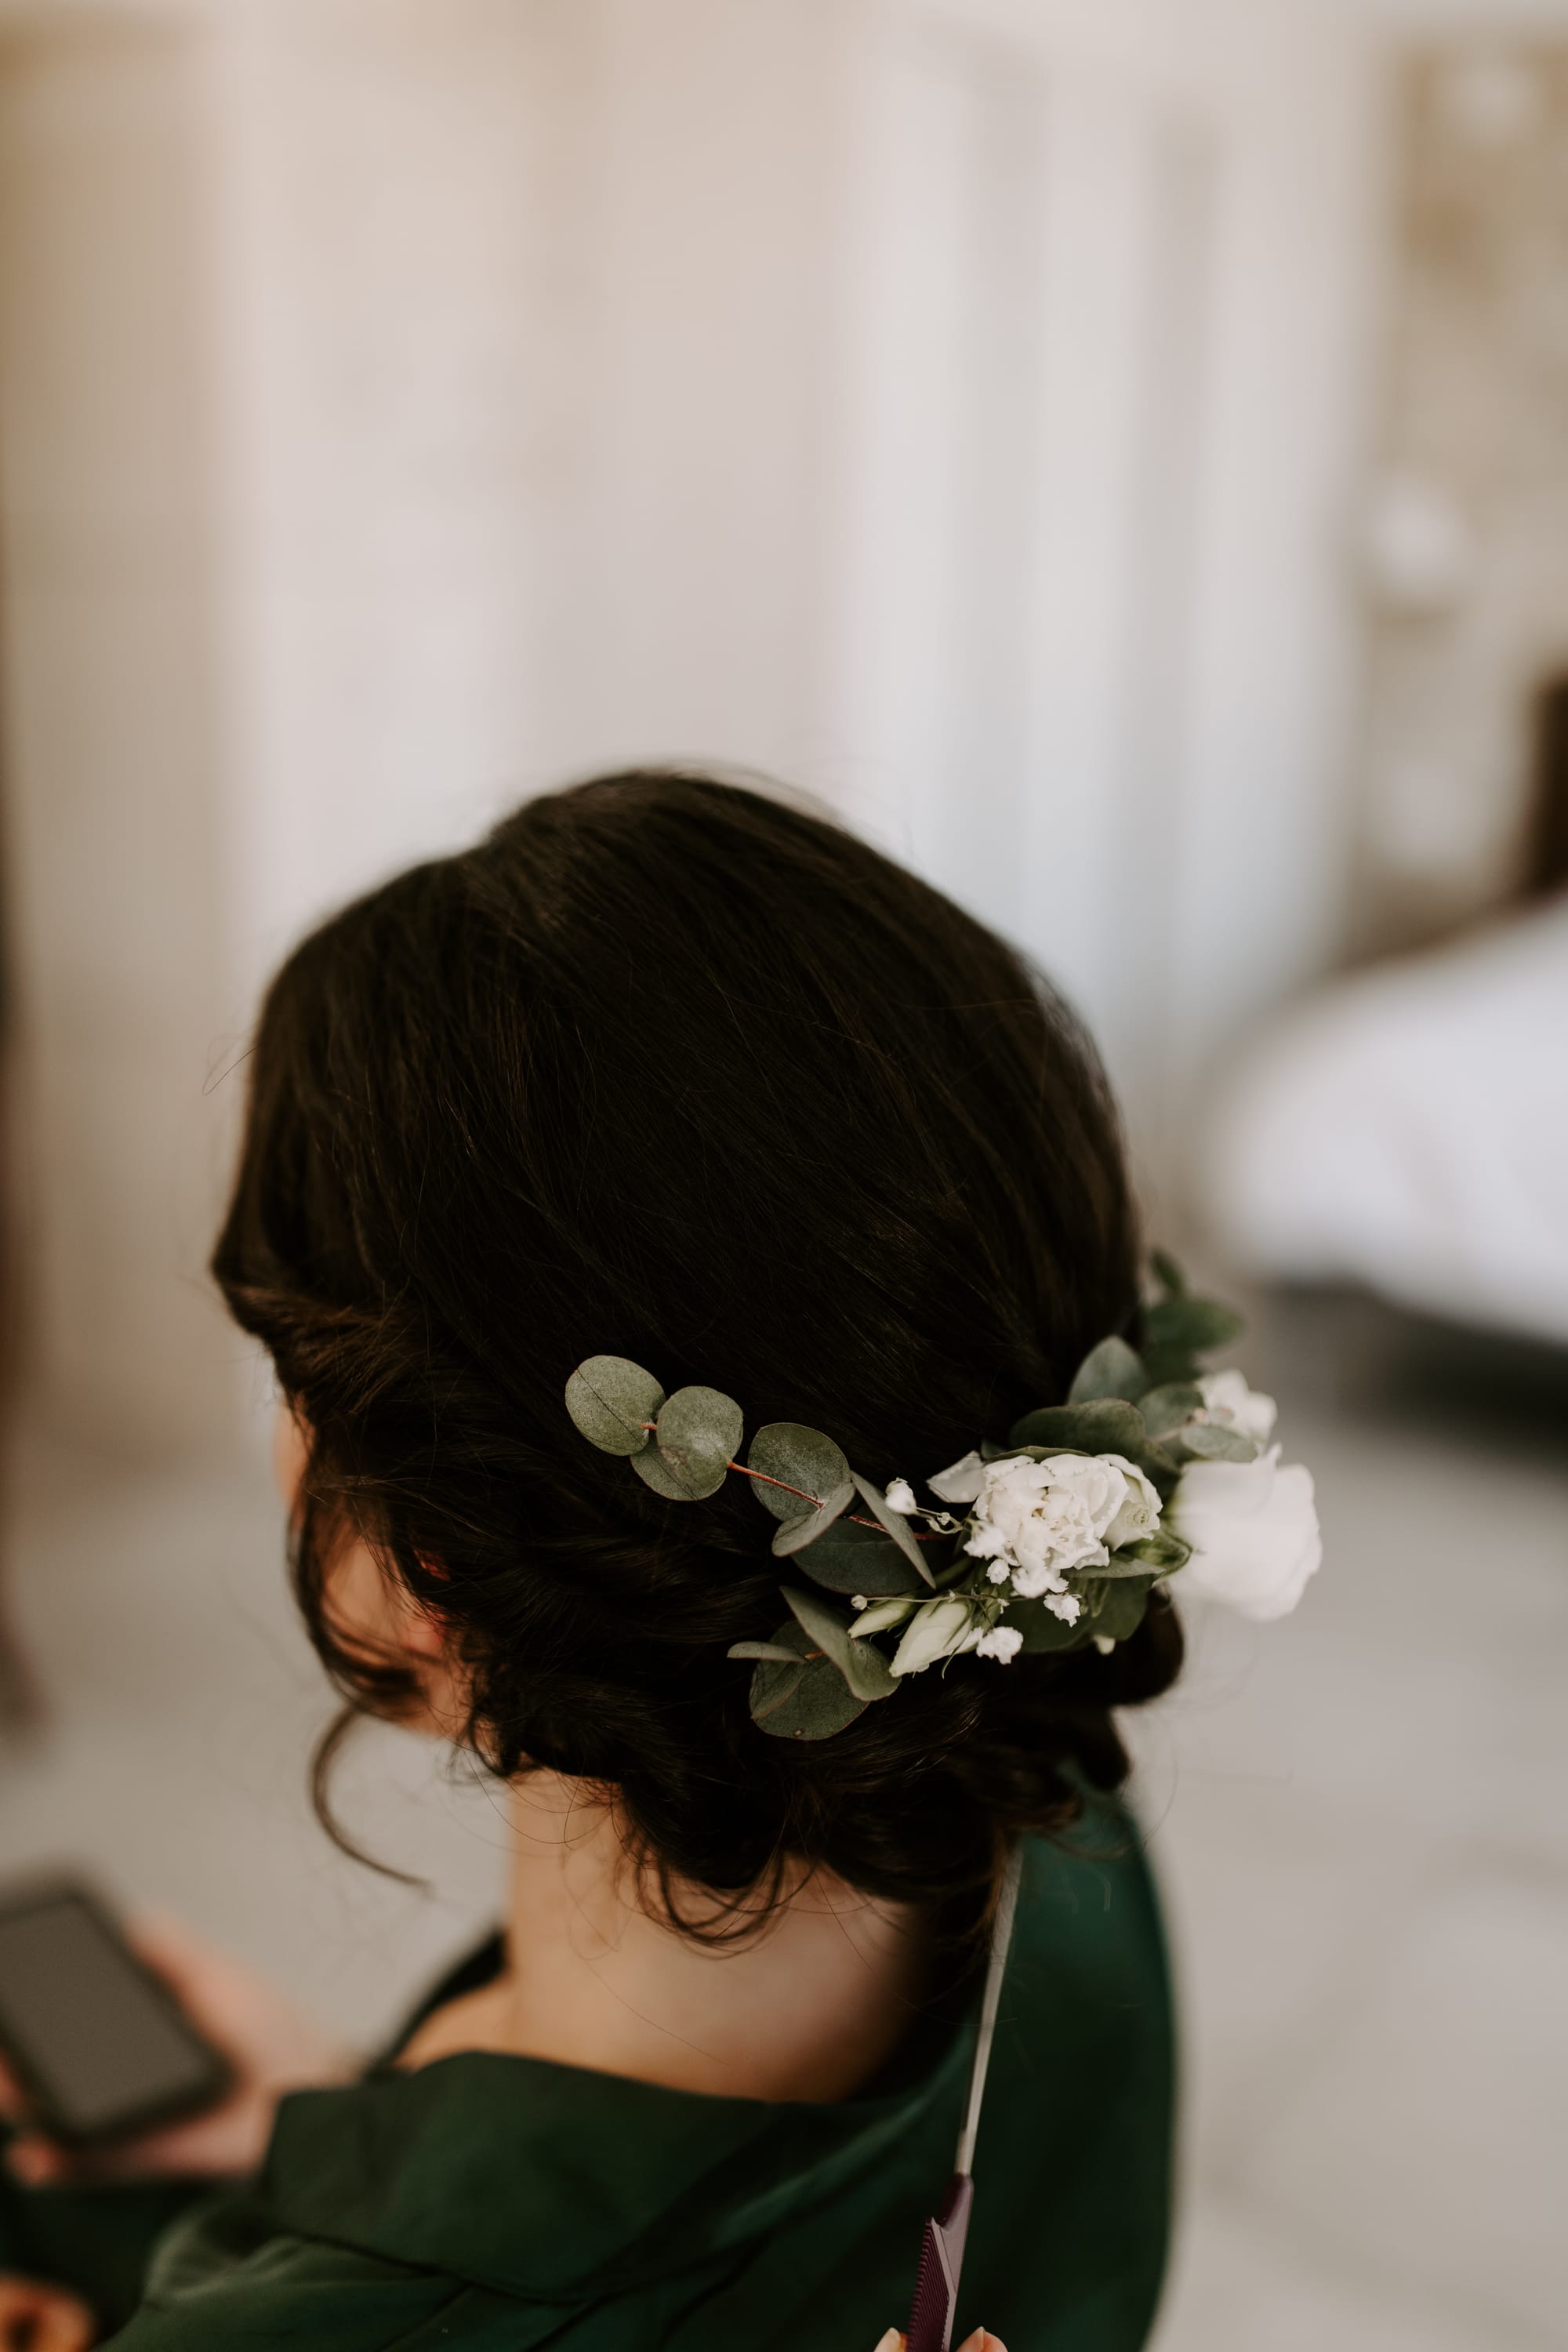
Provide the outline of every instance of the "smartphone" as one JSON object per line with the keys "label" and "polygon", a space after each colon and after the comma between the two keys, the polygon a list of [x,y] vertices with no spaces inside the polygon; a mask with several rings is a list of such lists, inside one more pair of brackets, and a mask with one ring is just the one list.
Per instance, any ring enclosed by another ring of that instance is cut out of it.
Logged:
{"label": "smartphone", "polygon": [[109,1909],[91,1889],[71,1878],[53,1877],[0,1889],[0,2046],[43,2132],[67,2147],[81,2148],[128,2138],[215,2105],[231,2086],[231,2069],[186,2017],[172,1992],[131,1948]]}

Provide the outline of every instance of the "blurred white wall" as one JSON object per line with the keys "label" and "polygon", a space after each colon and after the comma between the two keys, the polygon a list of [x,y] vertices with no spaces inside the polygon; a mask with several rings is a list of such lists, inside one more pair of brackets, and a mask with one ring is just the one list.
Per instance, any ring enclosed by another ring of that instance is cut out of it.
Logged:
{"label": "blurred white wall", "polygon": [[259,975],[304,920],[405,857],[457,840],[520,793],[607,761],[689,756],[776,768],[816,786],[1039,953],[1100,1027],[1151,1143],[1187,1076],[1238,1023],[1332,958],[1342,917],[1357,621],[1351,551],[1375,355],[1384,161],[1380,28],[1352,0],[61,0],[0,17],[0,432],[8,859],[37,1186],[38,1377],[59,1408],[143,1444],[211,1442],[240,1359],[199,1301],[199,1256],[236,1088],[201,1089],[242,1030]]}
{"label": "blurred white wall", "polygon": [[221,1441],[234,1423],[233,1349],[199,1279],[219,1148],[203,1084],[234,1023],[218,850],[221,681],[208,263],[202,230],[211,171],[202,139],[198,57],[179,28],[136,16],[62,11],[0,32],[0,658],[5,938],[22,1046],[13,1136],[23,1227],[27,1378],[52,1412],[132,1448]]}

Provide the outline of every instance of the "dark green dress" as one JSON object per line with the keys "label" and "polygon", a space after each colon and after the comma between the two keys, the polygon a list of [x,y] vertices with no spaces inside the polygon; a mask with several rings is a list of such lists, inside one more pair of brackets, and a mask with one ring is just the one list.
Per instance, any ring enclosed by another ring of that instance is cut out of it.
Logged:
{"label": "dark green dress", "polygon": [[[974,2002],[959,2024],[921,2032],[868,2094],[837,2105],[783,2105],[699,2095],[527,2058],[464,2053],[408,2074],[377,2068],[357,2085],[287,2097],[258,2181],[239,2189],[5,2190],[0,2200],[0,2267],[51,2278],[88,2295],[113,2326],[115,2352],[870,2352],[882,2330],[906,2317],[921,2223],[950,2174],[974,2026]],[[1168,2236],[1173,2074],[1169,1995],[1158,1914],[1147,1872],[1122,1815],[1100,1812],[1069,1855],[1036,1842],[1029,1850],[975,2169],[976,2202],[955,2340],[984,2321],[1016,2352],[1137,2352],[1152,2324]]]}

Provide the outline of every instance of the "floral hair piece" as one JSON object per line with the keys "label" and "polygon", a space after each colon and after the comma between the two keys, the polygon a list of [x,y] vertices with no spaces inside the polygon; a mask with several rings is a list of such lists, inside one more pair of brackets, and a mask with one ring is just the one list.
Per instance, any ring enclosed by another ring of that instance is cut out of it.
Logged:
{"label": "floral hair piece", "polygon": [[[1223,1601],[1258,1621],[1290,1612],[1322,1556],[1310,1473],[1268,1446],[1277,1408],[1234,1370],[1204,1373],[1198,1358],[1237,1335],[1242,1319],[1220,1302],[1192,1295],[1172,1260],[1155,1255],[1159,1296],[1144,1307],[1141,1351],[1118,1336],[1100,1340],[1079,1366],[1065,1403],[1026,1413],[1001,1445],[988,1441],[924,1482],[938,1503],[923,1507],[901,1476],[883,1492],[855,1471],[832,1438],[804,1425],[773,1423],[756,1431],[742,1464],[743,1414],[735,1401],[710,1388],[689,1385],[668,1397],[650,1373],[620,1357],[595,1356],[572,1373],[564,1399],[574,1425],[600,1451],[625,1458],[653,1492],[677,1502],[709,1498],[732,1472],[744,1476],[775,1521],[773,1555],[792,1559],[818,1590],[781,1586],[789,1616],[769,1639],[735,1643],[727,1654],[754,1664],[749,1701],[753,1720],[769,1735],[811,1740],[834,1735],[914,1674],[968,1652],[1005,1665],[1021,1653],[1109,1650],[1138,1630],[1154,1589],[1180,1573],[1188,1594]],[[898,1635],[889,1654],[876,1639]]]}

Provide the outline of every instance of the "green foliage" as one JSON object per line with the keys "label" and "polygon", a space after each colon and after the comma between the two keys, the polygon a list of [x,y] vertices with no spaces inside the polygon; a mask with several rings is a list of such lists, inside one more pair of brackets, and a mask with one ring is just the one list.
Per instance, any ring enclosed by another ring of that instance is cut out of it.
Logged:
{"label": "green foliage", "polygon": [[1099,1343],[1083,1360],[1075,1376],[1068,1392],[1068,1403],[1075,1404],[1112,1397],[1136,1402],[1149,1386],[1147,1372],[1140,1357],[1124,1339],[1113,1335]]}
{"label": "green foliage", "polygon": [[[794,1695],[804,1675],[808,1656],[814,1645],[795,1619],[789,1618],[775,1632],[765,1647],[774,1654],[757,1663],[750,1685],[749,1705],[753,1720],[759,1723]],[[745,1645],[737,1644],[730,1654],[733,1655]]]}
{"label": "green foliage", "polygon": [[1146,1393],[1140,1401],[1140,1408],[1149,1439],[1159,1441],[1178,1432],[1203,1405],[1202,1391],[1194,1382],[1177,1381],[1165,1384]]}
{"label": "green foliage", "polygon": [[823,1500],[821,1507],[815,1511],[805,1511],[800,1517],[784,1520],[775,1531],[772,1543],[772,1551],[775,1557],[790,1556],[815,1543],[841,1516],[854,1499],[856,1491],[852,1480],[847,1479]]}
{"label": "green foliage", "polygon": [[867,1702],[855,1696],[835,1667],[824,1657],[806,1666],[798,1685],[784,1703],[761,1720],[761,1728],[773,1737],[816,1740],[832,1737],[856,1720],[864,1712]]}
{"label": "green foliage", "polygon": [[565,1401],[568,1412],[580,1433],[602,1452],[619,1456],[636,1456],[650,1444],[650,1433],[643,1424],[655,1422],[665,1401],[663,1390],[648,1372],[628,1360],[611,1356],[595,1356],[584,1361],[574,1372],[566,1384]]}
{"label": "green foliage", "polygon": [[1112,1582],[1096,1579],[1086,1584],[1083,1597],[1086,1608],[1079,1624],[1091,1635],[1123,1641],[1137,1630],[1146,1612],[1149,1593],[1156,1580],[1152,1575]]}
{"label": "green foliage", "polygon": [[1130,1456],[1158,1489],[1163,1503],[1168,1504],[1179,1477],[1182,1465],[1174,1454],[1167,1450],[1166,1445],[1149,1443]]}
{"label": "green foliage", "polygon": [[819,1587],[844,1594],[862,1593],[870,1598],[922,1594],[927,1586],[890,1536],[842,1516],[799,1557],[798,1565]]}
{"label": "green foliage", "polygon": [[790,1620],[774,1635],[774,1644],[801,1662],[791,1665],[767,1661],[757,1664],[751,1686],[750,1706],[753,1721],[770,1736],[807,1739],[830,1737],[861,1714],[867,1702],[856,1696],[835,1664],[825,1655],[808,1656],[818,1646],[798,1623]]}
{"label": "green foliage", "polygon": [[669,1398],[658,1412],[655,1447],[634,1458],[634,1466],[654,1490],[675,1499],[701,1500],[719,1490],[744,1432],[741,1407],[722,1393],[702,1386],[687,1386]]}
{"label": "green foliage", "polygon": [[800,1658],[796,1653],[778,1643],[768,1642],[744,1641],[731,1644],[726,1654],[731,1659],[776,1662],[791,1664],[800,1664]]}
{"label": "green foliage", "polygon": [[1259,1450],[1255,1442],[1235,1430],[1215,1423],[1194,1424],[1182,1433],[1180,1443],[1189,1455],[1203,1459],[1248,1464],[1257,1459]]}
{"label": "green foliage", "polygon": [[632,1466],[646,1486],[666,1499],[680,1502],[690,1502],[703,1499],[714,1493],[722,1483],[723,1472],[705,1485],[695,1484],[688,1475],[678,1471],[666,1459],[656,1442],[643,1453],[632,1457]]}
{"label": "green foliage", "polygon": [[1144,1309],[1143,1328],[1152,1347],[1197,1353],[1228,1343],[1244,1329],[1244,1319],[1237,1311],[1216,1300],[1180,1295],[1161,1301]]}
{"label": "green foliage", "polygon": [[1112,1452],[1131,1455],[1145,1443],[1145,1427],[1138,1406],[1116,1397],[1105,1396],[1095,1400],[1031,1412],[1015,1424],[1009,1435],[1014,1450],[1039,1447],[1094,1454]]}
{"label": "green foliage", "polygon": [[1068,1625],[1046,1608],[1042,1599],[1014,1600],[1002,1622],[1016,1628],[1021,1635],[1025,1653],[1061,1652],[1081,1647],[1088,1639],[1088,1629],[1081,1616],[1077,1623]]}
{"label": "green foliage", "polygon": [[921,1548],[906,1519],[890,1507],[879,1489],[853,1471],[850,1475],[856,1490],[922,1581],[928,1586],[934,1586],[934,1577],[922,1556]]}
{"label": "green foliage", "polygon": [[881,1653],[864,1641],[853,1639],[838,1613],[816,1596],[795,1588],[783,1588],[783,1597],[797,1622],[842,1675],[850,1691],[862,1701],[875,1701],[890,1696],[897,1685]]}
{"label": "green foliage", "polygon": [[[1192,1546],[1168,1529],[1163,1528],[1154,1534],[1121,1549],[1111,1556],[1111,1567],[1121,1574],[1131,1573],[1131,1566],[1118,1568],[1118,1564],[1137,1562],[1160,1573],[1171,1573],[1183,1566],[1191,1556]],[[1109,1569],[1101,1573],[1111,1573]]]}
{"label": "green foliage", "polygon": [[1151,1253],[1151,1269],[1168,1297],[1181,1297],[1185,1295],[1187,1287],[1184,1274],[1176,1261],[1168,1253],[1156,1249]]}
{"label": "green foliage", "polygon": [[746,1457],[747,1467],[760,1475],[751,1482],[755,1496],[775,1517],[788,1521],[803,1515],[803,1496],[819,1507],[850,1480],[849,1465],[840,1448],[822,1433],[797,1423],[771,1423],[756,1431]]}

